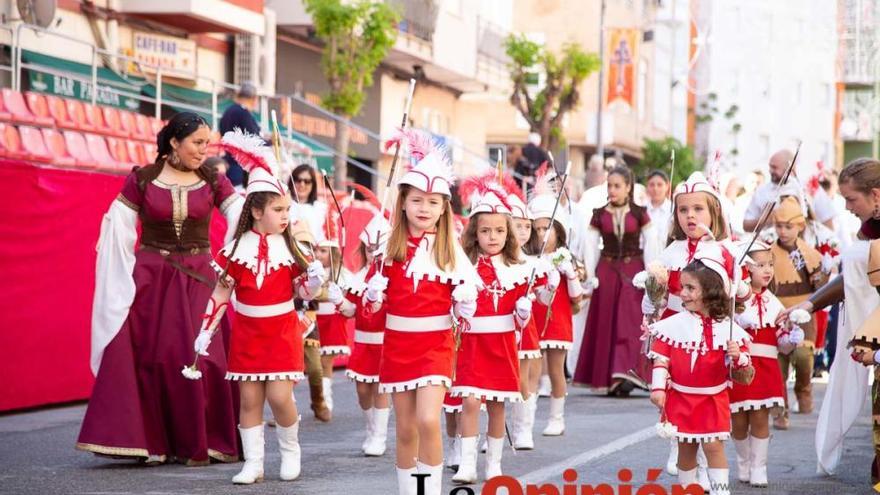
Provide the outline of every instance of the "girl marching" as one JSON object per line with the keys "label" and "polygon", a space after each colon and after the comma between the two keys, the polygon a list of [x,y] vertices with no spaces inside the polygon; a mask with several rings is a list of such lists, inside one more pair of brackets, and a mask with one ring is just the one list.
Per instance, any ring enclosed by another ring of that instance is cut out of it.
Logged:
{"label": "girl marching", "polygon": [[[534,449],[533,430],[538,398],[537,391],[541,373],[542,356],[537,325],[534,318],[530,318],[521,332],[518,355],[519,356],[520,390],[523,400],[512,404],[512,432],[514,447],[518,450],[529,450]],[[508,192],[507,201],[510,206],[514,235],[520,248],[520,256],[529,267],[529,271],[535,270],[535,277],[542,279],[546,276],[545,264],[539,262],[537,257],[526,254],[524,249],[531,236],[532,230],[532,216],[523,200],[522,193],[516,185],[506,181],[505,186]]]}
{"label": "girl marching", "polygon": [[367,435],[361,447],[364,454],[368,456],[382,456],[386,449],[387,430],[390,413],[388,394],[379,393],[379,375],[384,327],[384,311],[368,311],[363,304],[363,296],[367,288],[366,277],[369,270],[386,247],[390,225],[384,215],[377,213],[359,236],[360,243],[359,250],[365,265],[353,278],[348,290],[348,298],[356,304],[354,344],[345,375],[355,382],[358,401],[365,418]]}
{"label": "girl marching", "polygon": [[[264,440],[263,407],[268,400],[276,422],[281,459],[281,480],[294,480],[300,475],[299,416],[292,395],[293,385],[303,378],[303,346],[293,301],[294,297],[312,299],[322,284],[325,273],[319,262],[308,263],[289,233],[289,195],[286,186],[274,176],[269,166],[271,158],[260,138],[227,132],[223,145],[250,174],[244,208],[232,242],[219,252],[215,261],[219,282],[205,309],[201,329],[193,345],[197,354],[206,357],[211,339],[229,304],[233,291],[236,298],[234,319],[229,351],[227,379],[240,382],[240,431],[245,461],[243,468],[232,480],[235,484],[250,484],[263,479]],[[182,371],[187,378],[198,379],[201,375],[194,365]]]}
{"label": "girl marching", "polygon": [[540,257],[540,261],[551,265],[547,270],[546,284],[536,290],[537,298],[533,316],[539,332],[540,346],[546,358],[548,374],[551,382],[550,415],[548,423],[542,433],[546,436],[560,436],[565,431],[564,410],[566,391],[566,380],[564,370],[566,355],[573,342],[572,322],[573,308],[577,306],[583,294],[583,289],[570,252],[567,248],[567,233],[570,220],[564,208],[555,208],[558,199],[547,182],[548,178],[544,173],[536,185],[536,195],[529,203],[529,210],[534,219],[533,228],[527,248],[527,253]]}
{"label": "girl marching", "polygon": [[777,298],[768,289],[774,277],[774,258],[769,245],[757,240],[747,254],[746,260],[752,292],[745,304],[744,311],[736,316],[736,322],[752,337],[749,351],[755,371],[755,380],[749,385],[734,383],[730,393],[730,405],[732,413],[732,435],[736,450],[739,480],[760,487],[767,486],[767,456],[770,438],[769,427],[769,414],[771,409],[784,407],[785,387],[777,360],[777,355],[780,349],[802,340],[802,331],[799,337],[792,338],[793,332],[785,332],[775,323],[778,316],[784,308]]}
{"label": "girl marching", "polygon": [[519,248],[514,235],[506,191],[495,182],[495,176],[491,175],[470,180],[461,186],[462,200],[470,199],[471,208],[467,227],[462,238],[462,244],[482,281],[482,288],[478,293],[475,314],[461,334],[460,348],[456,358],[456,374],[451,393],[452,397],[463,397],[463,411],[461,415],[461,460],[453,482],[466,484],[475,483],[477,479],[477,455],[479,416],[482,400],[486,403],[488,417],[486,480],[501,475],[501,460],[504,444],[505,426],[504,401],[517,402],[522,400],[519,378],[519,360],[517,346],[521,331],[531,317],[532,303],[527,294],[531,270],[519,258]]}
{"label": "girl marching", "polygon": [[754,373],[746,347],[750,335],[731,321],[733,296],[736,290],[733,282],[735,269],[733,259],[718,246],[700,246],[692,262],[681,270],[679,295],[684,311],[651,325],[649,330],[654,339],[650,355],[654,360],[651,389],[651,401],[660,409],[664,432],[678,442],[678,480],[685,487],[697,483],[697,451],[701,446],[708,460],[708,473],[711,495],[729,495],[728,476],[729,472],[722,441],[728,439],[730,430],[729,375],[732,366],[734,380],[747,382]]}
{"label": "girl marching", "polygon": [[454,346],[453,327],[474,316],[479,277],[455,239],[450,199],[451,170],[444,151],[435,146],[430,135],[406,129],[395,138],[407,145],[416,163],[398,182],[398,197],[393,212],[394,219],[386,251],[380,269],[369,277],[364,299],[371,311],[386,310],[383,347],[379,373],[379,393],[391,393],[396,416],[396,459],[399,493],[409,495],[416,494],[417,479],[414,474],[427,474],[424,484],[426,495],[440,495],[442,479],[443,461],[440,415],[444,395],[452,383]]}

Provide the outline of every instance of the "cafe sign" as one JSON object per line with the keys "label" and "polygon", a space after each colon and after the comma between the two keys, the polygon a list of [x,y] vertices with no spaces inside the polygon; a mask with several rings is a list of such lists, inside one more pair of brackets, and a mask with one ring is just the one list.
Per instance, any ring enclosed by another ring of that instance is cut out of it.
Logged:
{"label": "cafe sign", "polygon": [[141,69],[149,73],[156,73],[155,67],[173,70],[173,77],[191,79],[196,79],[196,65],[197,49],[196,44],[193,40],[136,31],[133,33],[132,56],[136,61],[142,64]]}

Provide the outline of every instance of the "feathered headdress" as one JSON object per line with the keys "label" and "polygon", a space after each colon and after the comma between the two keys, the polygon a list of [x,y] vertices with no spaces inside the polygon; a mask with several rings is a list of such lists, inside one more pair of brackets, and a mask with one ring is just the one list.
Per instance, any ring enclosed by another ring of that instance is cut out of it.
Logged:
{"label": "feathered headdress", "polygon": [[270,148],[260,136],[244,132],[240,128],[236,128],[224,134],[217,146],[228,154],[249,174],[246,194],[251,194],[257,192],[271,192],[286,195],[288,191],[287,187],[276,175],[277,164]]}
{"label": "feathered headdress", "polygon": [[816,164],[816,173],[813,174],[807,182],[805,186],[805,189],[809,196],[814,197],[819,188],[821,184],[820,184],[824,176],[824,164],[822,160],[818,160]]}
{"label": "feathered headdress", "polygon": [[557,177],[556,171],[545,161],[535,173],[535,186],[533,190],[534,193],[528,204],[528,213],[533,219],[546,218],[551,218],[556,208],[555,221],[559,222],[563,229],[567,232],[569,227],[570,221],[566,208],[556,206],[557,200],[557,191],[554,183],[550,183]]}
{"label": "feathered headdress", "polygon": [[339,231],[340,233],[340,220],[338,212],[332,208],[327,208],[325,218],[322,227],[321,237],[318,241],[317,245],[320,247],[331,247],[340,248]]}
{"label": "feathered headdress", "polygon": [[497,182],[497,174],[493,172],[488,173],[480,176],[474,176],[461,183],[459,190],[459,194],[463,203],[470,205],[469,218],[479,213],[492,213],[511,214],[511,207],[507,200],[508,192]]}
{"label": "feathered headdress", "polygon": [[557,192],[554,182],[557,176],[555,169],[551,168],[548,161],[544,161],[535,172],[534,179],[535,179],[534,186],[531,192],[533,197],[546,194],[555,195]]}
{"label": "feathered headdress", "polygon": [[386,152],[397,143],[407,150],[410,156],[415,162],[405,173],[398,182],[398,185],[406,184],[428,193],[438,193],[447,196],[451,196],[450,187],[454,180],[446,148],[438,144],[429,133],[413,129],[397,129],[394,136],[385,142]]}

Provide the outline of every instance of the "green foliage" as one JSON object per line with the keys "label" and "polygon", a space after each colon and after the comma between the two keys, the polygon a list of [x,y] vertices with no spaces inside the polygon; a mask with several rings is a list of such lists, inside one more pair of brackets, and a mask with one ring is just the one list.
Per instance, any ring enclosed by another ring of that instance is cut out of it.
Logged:
{"label": "green foliage", "polygon": [[670,159],[673,149],[675,153],[675,169],[672,181],[676,185],[687,179],[690,174],[698,169],[697,162],[694,157],[693,150],[673,137],[668,137],[658,140],[644,139],[642,150],[643,158],[633,169],[636,178],[643,181],[649,173],[657,168],[669,174],[671,169]]}
{"label": "green foliage", "polygon": [[322,105],[328,110],[351,118],[360,111],[365,99],[365,89],[373,84],[373,73],[395,42],[400,15],[386,3],[361,0],[346,2],[339,0],[304,0],[306,10],[312,17],[316,35],[324,44],[321,66],[331,90],[322,97]]}
{"label": "green foliage", "polygon": [[[584,52],[577,44],[571,43],[564,45],[559,54],[552,53],[542,45],[528,39],[523,35],[511,34],[505,42],[506,52],[511,61],[509,67],[514,88],[510,101],[528,122],[532,131],[540,134],[546,148],[552,148],[559,143],[563,135],[560,125],[565,114],[575,108],[579,102],[579,85],[593,72],[598,70],[600,63],[597,54]],[[535,92],[529,87],[537,84],[537,73],[544,74],[544,86]]]}

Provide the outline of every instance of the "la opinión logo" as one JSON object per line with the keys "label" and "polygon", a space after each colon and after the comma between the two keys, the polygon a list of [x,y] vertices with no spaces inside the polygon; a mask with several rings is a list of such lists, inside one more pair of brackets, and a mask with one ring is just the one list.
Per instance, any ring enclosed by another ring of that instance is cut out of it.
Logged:
{"label": "la opini\u00f3n logo", "polygon": [[[573,469],[566,469],[563,473],[564,484],[560,485],[552,484],[523,484],[514,477],[505,475],[495,477],[487,481],[480,490],[479,495],[704,495],[704,491],[701,485],[695,484],[685,486],[675,483],[667,487],[656,482],[662,473],[662,469],[647,469],[645,482],[641,484],[632,484],[633,474],[631,470],[624,468],[618,471],[617,476],[620,483],[615,485],[604,483],[595,485],[578,483],[578,473]],[[467,486],[458,486],[449,491],[449,495],[478,495],[474,488]],[[430,474],[413,474],[417,479],[417,495],[425,495],[425,483]]]}

